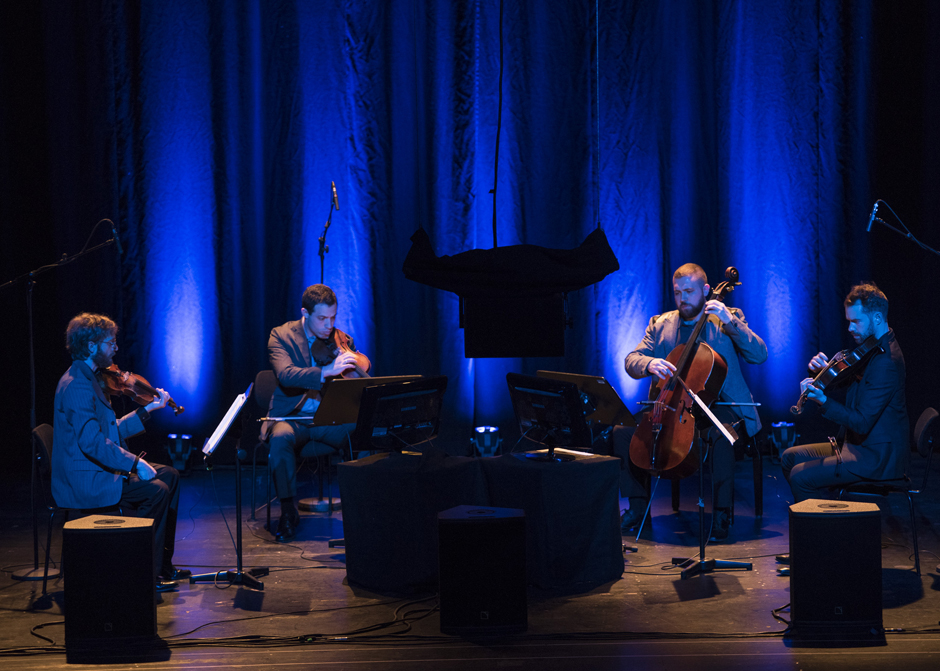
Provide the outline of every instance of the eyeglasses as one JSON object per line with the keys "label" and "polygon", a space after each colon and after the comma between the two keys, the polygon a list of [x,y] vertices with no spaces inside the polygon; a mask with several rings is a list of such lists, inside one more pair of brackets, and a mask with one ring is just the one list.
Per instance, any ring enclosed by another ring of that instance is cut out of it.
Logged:
{"label": "eyeglasses", "polygon": [[102,345],[116,346],[116,339],[107,339],[109,340],[103,340],[98,344]]}

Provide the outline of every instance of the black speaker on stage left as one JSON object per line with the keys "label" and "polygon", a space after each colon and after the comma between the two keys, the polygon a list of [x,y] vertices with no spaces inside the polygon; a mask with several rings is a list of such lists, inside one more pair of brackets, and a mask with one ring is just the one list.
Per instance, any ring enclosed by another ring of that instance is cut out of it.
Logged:
{"label": "black speaker on stage left", "polygon": [[791,506],[789,515],[790,531],[790,562],[791,622],[792,636],[800,638],[883,637],[882,602],[881,531],[880,510],[876,504],[845,501],[830,501],[810,499]]}
{"label": "black speaker on stage left", "polygon": [[150,643],[156,640],[156,600],[153,555],[153,519],[117,516],[92,515],[66,523],[63,531],[63,558],[66,661],[88,663],[113,661],[112,652],[131,646]]}
{"label": "black speaker on stage left", "polygon": [[525,515],[523,510],[463,505],[438,513],[439,547],[440,615],[441,631],[450,634],[500,634],[524,632],[527,628],[526,540]]}

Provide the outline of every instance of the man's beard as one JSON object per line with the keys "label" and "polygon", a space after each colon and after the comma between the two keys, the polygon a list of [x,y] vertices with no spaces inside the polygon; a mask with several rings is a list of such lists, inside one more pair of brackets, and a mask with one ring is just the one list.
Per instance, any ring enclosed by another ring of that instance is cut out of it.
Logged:
{"label": "man's beard", "polygon": [[856,343],[860,344],[870,337],[874,335],[874,328],[873,324],[870,324],[866,332],[860,333],[855,336]]}
{"label": "man's beard", "polygon": [[111,366],[113,362],[113,358],[111,355],[107,355],[102,349],[98,349],[91,359],[98,369],[105,369]]}
{"label": "man's beard", "polygon": [[681,318],[686,321],[690,321],[696,318],[704,307],[705,300],[703,298],[697,305],[680,304],[678,310]]}

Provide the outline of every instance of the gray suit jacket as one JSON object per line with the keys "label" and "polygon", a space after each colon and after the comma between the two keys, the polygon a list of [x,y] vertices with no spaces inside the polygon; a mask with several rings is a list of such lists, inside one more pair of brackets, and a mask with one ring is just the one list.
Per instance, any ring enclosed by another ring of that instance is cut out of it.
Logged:
{"label": "gray suit jacket", "polygon": [[[742,375],[738,355],[748,363],[759,364],[767,360],[767,348],[763,340],[749,328],[742,312],[736,308],[729,308],[733,316],[732,322],[723,326],[714,314],[710,316],[702,331],[701,340],[709,344],[727,363],[727,375],[719,397],[723,402],[753,403],[753,398]],[[648,376],[647,367],[654,358],[665,358],[678,345],[680,320],[678,310],[651,317],[643,339],[625,359],[625,370],[632,378],[637,379]],[[745,406],[731,409],[737,416],[743,418],[748,435],[753,436],[762,428],[755,406]]]}
{"label": "gray suit jacket", "polygon": [[51,460],[53,497],[58,505],[71,508],[96,508],[114,505],[120,500],[122,491],[122,475],[133,467],[136,456],[123,448],[123,440],[143,432],[143,422],[150,414],[142,408],[118,419],[92,371],[84,362],[76,360],[60,380],[55,394],[53,448]]}

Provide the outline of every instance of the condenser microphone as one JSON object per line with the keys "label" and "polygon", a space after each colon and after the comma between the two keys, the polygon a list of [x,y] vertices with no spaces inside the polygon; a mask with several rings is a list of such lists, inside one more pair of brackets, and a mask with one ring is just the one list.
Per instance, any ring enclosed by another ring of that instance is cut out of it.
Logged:
{"label": "condenser microphone", "polygon": [[867,227],[866,232],[870,232],[873,222],[876,218],[875,216],[878,209],[878,202],[876,201],[873,207],[868,223]]}
{"label": "condenser microphone", "polygon": [[123,256],[124,254],[120,239],[114,222],[109,220],[111,224],[111,227],[113,236],[117,250],[120,256]]}
{"label": "condenser microphone", "polygon": [[331,181],[332,191],[332,195],[333,205],[336,210],[340,209],[339,207],[338,196],[335,184],[336,183]]}

